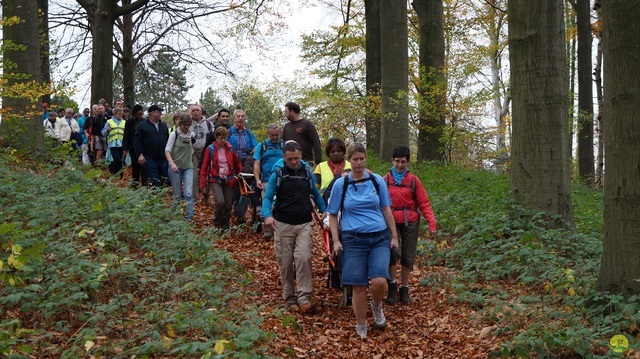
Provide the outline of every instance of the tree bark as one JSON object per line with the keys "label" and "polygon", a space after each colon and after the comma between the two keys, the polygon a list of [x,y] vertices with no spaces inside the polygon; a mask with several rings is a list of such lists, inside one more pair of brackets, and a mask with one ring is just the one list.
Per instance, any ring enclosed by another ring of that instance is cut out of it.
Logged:
{"label": "tree bark", "polygon": [[420,77],[418,109],[419,113],[418,152],[417,157],[419,161],[427,160],[440,161],[444,160],[444,152],[440,140],[443,134],[445,123],[446,101],[446,81],[444,73],[445,57],[444,22],[443,0],[414,0],[412,4],[418,16],[420,32],[419,49],[419,65]]}
{"label": "tree bark", "polygon": [[608,0],[602,5],[604,73],[604,101],[606,121],[604,125],[606,176],[604,188],[604,223],[605,229],[601,267],[597,284],[599,290],[619,294],[630,295],[637,294],[640,289],[640,263],[637,252],[640,238],[640,122],[637,118],[640,107],[640,46],[638,40],[640,36],[640,0]]}
{"label": "tree bark", "polygon": [[593,184],[594,176],[594,133],[593,110],[592,55],[592,38],[590,16],[590,0],[577,0],[576,6],[578,37],[578,53],[577,57],[578,65],[578,135],[577,139],[578,151],[578,162],[579,176],[581,180],[588,184]]}
{"label": "tree bark", "polygon": [[[41,78],[43,82],[48,84],[51,83],[50,68],[50,58],[49,33],[48,0],[38,0],[38,4],[40,25],[40,54],[41,74]],[[49,93],[42,96],[42,101],[51,104],[51,97]]]}
{"label": "tree bark", "polygon": [[381,145],[381,122],[380,115],[381,77],[381,28],[379,0],[366,0],[365,5],[366,31],[366,75],[367,115],[365,123],[367,148],[374,153],[380,153]]}
{"label": "tree bark", "polygon": [[513,115],[512,162],[510,183],[518,202],[529,209],[546,211],[553,215],[559,215],[560,220],[551,218],[549,222],[551,227],[573,227],[573,213],[571,199],[568,140],[568,78],[566,57],[563,9],[563,0],[512,0],[508,2],[510,59],[512,89]]}
{"label": "tree bark", "polygon": [[381,68],[382,90],[382,122],[380,158],[390,158],[393,148],[400,145],[408,146],[408,51],[408,31],[406,2],[394,0],[380,0],[380,8],[385,10],[385,16],[380,18],[381,28]]}
{"label": "tree bark", "polygon": [[[134,77],[135,62],[134,55],[132,34],[133,34],[133,13],[127,13],[122,16],[122,27],[121,31],[123,39],[122,46],[121,62],[122,66],[123,98],[125,105],[130,109],[134,106],[135,102]],[[130,4],[131,0],[123,0],[123,4]]]}
{"label": "tree bark", "polygon": [[[22,151],[42,149],[44,138],[43,121],[40,103],[41,68],[40,61],[34,61],[40,59],[40,37],[33,34],[39,34],[38,5],[36,1],[13,0],[3,0],[2,5],[2,13],[4,18],[18,17],[20,21],[14,24],[4,24],[3,29],[3,75],[4,82],[2,92],[2,122],[0,122],[0,137],[4,146],[12,146]],[[16,44],[13,47],[7,44]]]}
{"label": "tree bark", "polygon": [[[604,186],[604,136],[603,125],[605,120],[604,115],[604,98],[602,84],[602,52],[603,48],[602,43],[602,30],[600,26],[595,33],[598,40],[597,49],[596,62],[594,70],[594,74],[596,91],[598,112],[597,121],[597,131],[598,145],[597,158],[596,177],[595,182],[596,186],[600,188]],[[601,8],[599,5],[599,1],[596,1],[594,8],[597,15],[597,19],[596,23],[600,24],[602,23],[601,14]]]}

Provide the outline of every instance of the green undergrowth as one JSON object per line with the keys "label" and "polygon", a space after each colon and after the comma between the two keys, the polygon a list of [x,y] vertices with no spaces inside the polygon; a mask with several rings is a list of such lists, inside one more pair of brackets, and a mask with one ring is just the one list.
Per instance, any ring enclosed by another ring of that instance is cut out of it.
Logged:
{"label": "green undergrowth", "polygon": [[421,178],[427,190],[438,221],[439,233],[435,241],[420,239],[419,252],[428,265],[443,266],[455,269],[451,274],[436,278],[420,278],[421,285],[440,286],[452,289],[450,301],[463,303],[475,309],[479,319],[492,329],[492,334],[503,338],[503,344],[492,356],[512,357],[567,358],[607,358],[615,354],[609,349],[609,341],[616,334],[623,334],[629,339],[631,348],[639,347],[634,337],[640,331],[636,323],[640,318],[640,305],[637,297],[627,298],[596,291],[595,285],[600,266],[603,232],[603,195],[601,190],[592,189],[578,183],[573,184],[573,200],[576,231],[550,229],[547,225],[548,214],[529,211],[517,206],[509,197],[508,176],[488,172],[472,171],[454,166],[441,166],[433,164],[412,164],[411,170]]}
{"label": "green undergrowth", "polygon": [[24,163],[7,150],[0,153],[0,301],[0,353],[7,357],[26,358],[47,353],[47,357],[75,358],[86,357],[234,357],[243,358],[264,357],[266,340],[272,335],[261,330],[261,318],[255,306],[242,300],[242,295],[249,293],[252,276],[224,252],[214,249],[212,245],[219,233],[207,230],[194,236],[189,225],[168,207],[164,190],[118,188],[102,178],[103,171],[71,168],[60,160],[55,160],[56,166],[38,163]]}

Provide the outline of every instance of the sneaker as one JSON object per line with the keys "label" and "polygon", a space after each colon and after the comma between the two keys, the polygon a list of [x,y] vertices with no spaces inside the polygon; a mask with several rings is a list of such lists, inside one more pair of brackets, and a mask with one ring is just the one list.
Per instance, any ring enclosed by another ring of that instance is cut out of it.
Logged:
{"label": "sneaker", "polygon": [[362,339],[366,339],[367,335],[367,324],[365,323],[359,324],[361,323],[357,323],[356,326],[356,332]]}
{"label": "sneaker", "polygon": [[383,312],[382,302],[377,305],[375,305],[371,300],[370,304],[373,315],[374,322],[373,326],[376,328],[381,329],[386,327],[386,319]]}
{"label": "sneaker", "polygon": [[392,305],[396,303],[397,299],[397,293],[398,287],[397,282],[388,282],[388,292],[387,297],[385,302],[388,304]]}
{"label": "sneaker", "polygon": [[402,286],[399,291],[400,299],[401,302],[404,303],[410,303],[411,301],[411,299],[409,297],[409,288],[405,286]]}

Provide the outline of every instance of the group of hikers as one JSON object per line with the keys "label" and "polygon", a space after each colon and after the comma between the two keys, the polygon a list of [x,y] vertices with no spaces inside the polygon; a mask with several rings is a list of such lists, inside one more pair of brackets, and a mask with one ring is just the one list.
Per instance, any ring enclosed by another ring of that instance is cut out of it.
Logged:
{"label": "group of hikers", "polygon": [[67,123],[70,130],[57,132],[50,119],[44,119],[45,131],[59,141],[73,139],[73,131],[82,133],[83,162],[98,161],[103,154],[101,150],[110,150],[110,173],[121,175],[124,158],[130,158],[133,184],[150,182],[159,187],[165,180],[171,184],[175,209],[184,201],[186,220],[194,218],[194,202],[202,198],[203,205],[214,205],[213,225],[222,232],[229,229],[234,204],[238,205],[240,183],[247,178],[252,179],[257,193],[251,199],[258,212],[264,239],[273,241],[282,284],[282,297],[285,306],[306,313],[314,312],[312,298],[314,294],[312,271],[312,229],[315,214],[321,215],[324,230],[330,233],[332,243],[331,254],[342,264],[331,276],[331,285],[336,288],[351,287],[356,334],[366,339],[368,327],[366,323],[368,290],[371,295],[370,307],[373,315],[373,327],[381,329],[387,326],[382,304],[410,303],[409,282],[416,255],[419,232],[420,214],[427,220],[429,234],[433,239],[437,232],[436,222],[428,196],[420,179],[409,171],[410,152],[408,147],[397,146],[391,155],[393,166],[383,177],[366,169],[366,149],[361,143],[351,143],[347,146],[343,140],[335,138],[328,140],[324,148],[327,160],[323,161],[320,139],[313,123],[301,115],[300,105],[288,101],[283,110],[288,121],[281,129],[275,122],[266,126],[267,138],[259,143],[252,131],[245,127],[246,116],[243,110],[222,109],[210,118],[206,118],[199,104],[190,105],[187,112],[174,114],[172,129],[161,118],[163,110],[159,105],[151,105],[144,120],[142,106],[134,105],[131,117],[118,102],[106,120],[104,104],[98,104],[93,116],[87,116],[81,124],[65,117],[55,121]]}

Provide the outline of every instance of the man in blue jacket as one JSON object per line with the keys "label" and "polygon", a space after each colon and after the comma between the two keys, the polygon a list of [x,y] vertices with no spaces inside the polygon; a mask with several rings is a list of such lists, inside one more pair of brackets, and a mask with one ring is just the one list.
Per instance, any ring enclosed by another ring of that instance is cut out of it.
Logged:
{"label": "man in blue jacket", "polygon": [[245,127],[246,123],[246,117],[245,112],[241,109],[236,109],[234,112],[234,125],[230,127],[228,141],[237,153],[242,164],[244,164],[245,160],[257,145],[258,143],[253,133]]}

